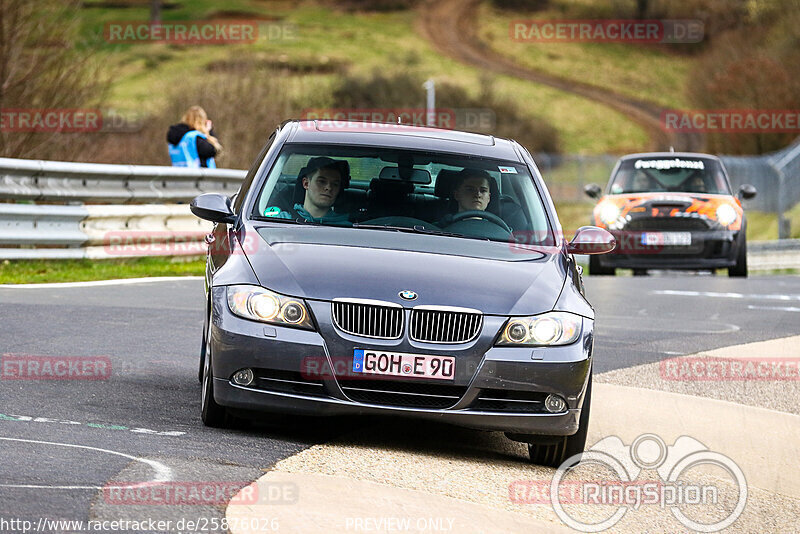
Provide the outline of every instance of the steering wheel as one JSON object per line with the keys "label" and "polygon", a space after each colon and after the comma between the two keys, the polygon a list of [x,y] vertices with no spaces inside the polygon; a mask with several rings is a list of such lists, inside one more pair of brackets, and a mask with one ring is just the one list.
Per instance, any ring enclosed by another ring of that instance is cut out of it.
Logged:
{"label": "steering wheel", "polygon": [[455,214],[452,219],[451,224],[470,218],[480,218],[486,220],[499,226],[509,233],[512,233],[511,228],[497,215],[491,212],[480,210],[467,210]]}

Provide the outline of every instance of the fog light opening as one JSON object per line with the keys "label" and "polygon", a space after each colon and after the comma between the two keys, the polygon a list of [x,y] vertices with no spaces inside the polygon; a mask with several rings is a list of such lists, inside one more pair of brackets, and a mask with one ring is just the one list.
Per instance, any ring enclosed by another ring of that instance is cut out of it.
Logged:
{"label": "fog light opening", "polygon": [[545,400],[545,408],[548,412],[553,413],[557,413],[565,411],[567,407],[566,401],[561,397],[557,395],[549,394]]}
{"label": "fog light opening", "polygon": [[236,372],[233,377],[233,382],[238,385],[243,386],[248,386],[252,384],[254,380],[254,374],[252,370],[248,368],[249,369],[243,369]]}

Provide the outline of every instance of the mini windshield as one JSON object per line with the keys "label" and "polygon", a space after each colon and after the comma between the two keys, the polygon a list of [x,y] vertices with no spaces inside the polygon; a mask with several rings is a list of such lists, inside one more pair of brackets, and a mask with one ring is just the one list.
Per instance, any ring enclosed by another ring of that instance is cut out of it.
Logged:
{"label": "mini windshield", "polygon": [[527,166],[521,163],[445,153],[414,151],[398,149],[328,145],[286,144],[279,155],[257,198],[252,216],[258,220],[339,226],[365,230],[386,230],[448,235],[454,237],[508,242],[523,234],[526,243],[552,245],[554,241],[544,206]]}
{"label": "mini windshield", "polygon": [[613,177],[609,194],[643,193],[648,192],[679,192],[717,194],[730,194],[726,179],[719,163],[715,160],[694,158],[649,158],[624,160]]}

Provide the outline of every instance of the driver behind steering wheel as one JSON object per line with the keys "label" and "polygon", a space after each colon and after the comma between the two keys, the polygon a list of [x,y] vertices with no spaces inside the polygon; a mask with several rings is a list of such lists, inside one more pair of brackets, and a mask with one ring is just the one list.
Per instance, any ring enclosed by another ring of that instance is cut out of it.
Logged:
{"label": "driver behind steering wheel", "polygon": [[[455,201],[457,208],[457,213],[468,211],[485,211],[491,199],[491,194],[490,183],[491,177],[485,170],[465,168],[455,176],[451,197]],[[452,223],[455,214],[447,214],[436,224],[441,227],[445,227]]]}

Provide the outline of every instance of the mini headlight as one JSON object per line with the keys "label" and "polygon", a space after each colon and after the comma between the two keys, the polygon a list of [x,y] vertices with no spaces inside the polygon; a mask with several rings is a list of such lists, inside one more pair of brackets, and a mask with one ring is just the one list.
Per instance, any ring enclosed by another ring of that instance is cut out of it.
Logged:
{"label": "mini headlight", "polygon": [[313,329],[313,324],[305,305],[299,300],[281,295],[260,287],[247,285],[227,286],[227,294],[228,306],[233,313],[244,318],[267,323]]}
{"label": "mini headlight", "polygon": [[621,212],[618,206],[612,202],[606,201],[599,205],[599,217],[602,222],[607,225],[610,225],[616,221],[619,217]]}
{"label": "mini headlight", "polygon": [[736,220],[737,216],[735,209],[729,204],[721,204],[716,210],[716,217],[719,223],[724,226],[728,226]]}
{"label": "mini headlight", "polygon": [[580,336],[582,329],[582,317],[566,312],[551,312],[535,316],[510,319],[496,344],[500,346],[517,346],[522,345],[545,346],[566,345],[575,342]]}

